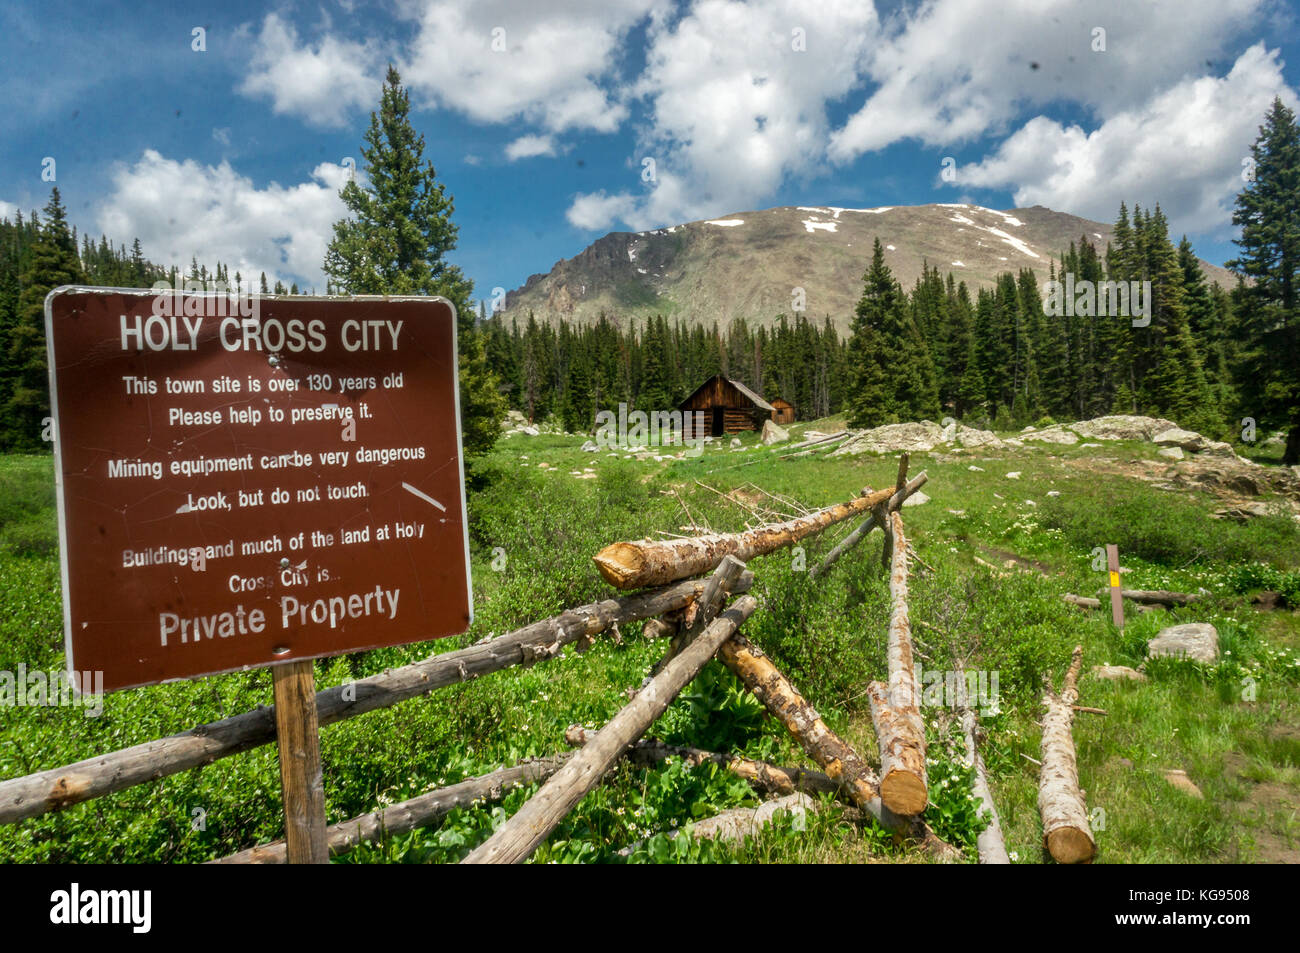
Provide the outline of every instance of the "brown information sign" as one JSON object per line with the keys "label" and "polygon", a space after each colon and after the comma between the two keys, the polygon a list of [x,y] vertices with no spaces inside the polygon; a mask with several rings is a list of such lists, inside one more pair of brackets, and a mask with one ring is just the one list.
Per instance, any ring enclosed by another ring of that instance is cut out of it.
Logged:
{"label": "brown information sign", "polygon": [[310,298],[59,288],[46,301],[68,667],[73,673],[102,672],[105,691],[464,633],[470,625],[472,605],[461,459],[454,308],[441,298]]}

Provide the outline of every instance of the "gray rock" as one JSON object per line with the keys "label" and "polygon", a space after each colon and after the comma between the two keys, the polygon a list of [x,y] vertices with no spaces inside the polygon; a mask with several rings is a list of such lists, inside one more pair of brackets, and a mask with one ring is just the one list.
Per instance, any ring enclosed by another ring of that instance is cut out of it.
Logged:
{"label": "gray rock", "polygon": [[537,436],[541,433],[538,428],[533,426],[526,426],[519,428],[518,432],[530,436]]}
{"label": "gray rock", "polygon": [[599,452],[600,449],[594,441],[588,440],[582,445],[581,450],[584,452]]}
{"label": "gray rock", "polygon": [[886,425],[861,432],[850,438],[830,455],[834,456],[853,455],[866,452],[881,453],[895,453],[900,451],[917,452],[931,451],[942,442],[943,430],[934,422],[887,424]]}
{"label": "gray rock", "polygon": [[1097,440],[1151,440],[1157,434],[1173,429],[1178,429],[1175,423],[1168,420],[1137,415],[1110,415],[1070,424],[1071,429],[1086,438]]}
{"label": "gray rock", "polygon": [[1184,459],[1184,454],[1183,449],[1177,446],[1165,446],[1156,452],[1160,456],[1176,460],[1180,460]]}
{"label": "gray rock", "polygon": [[1186,623],[1165,628],[1160,631],[1157,636],[1148,642],[1148,653],[1150,657],[1183,657],[1207,663],[1215,663],[1219,657],[1217,631],[1213,625],[1206,623]]}
{"label": "gray rock", "polygon": [[761,442],[765,445],[771,445],[789,440],[789,432],[779,426],[772,420],[768,419],[764,423],[761,438]]}
{"label": "gray rock", "polygon": [[1208,448],[1211,442],[1202,435],[1196,432],[1174,427],[1156,434],[1151,441],[1165,447],[1174,447],[1191,452],[1200,452]]}
{"label": "gray rock", "polygon": [[1023,434],[1021,439],[1027,441],[1039,441],[1047,443],[1066,445],[1072,445],[1079,442],[1078,435],[1059,426],[1055,426],[1039,431]]}
{"label": "gray rock", "polygon": [[991,431],[967,427],[963,425],[959,425],[956,430],[956,441],[963,447],[971,448],[982,447],[999,448],[1004,446],[1004,442]]}
{"label": "gray rock", "polygon": [[742,441],[737,437],[733,437],[730,442],[730,447],[733,449],[738,449],[742,447]]}
{"label": "gray rock", "polygon": [[925,503],[929,502],[931,498],[927,496],[924,492],[917,491],[906,499],[901,506],[907,507],[923,505]]}

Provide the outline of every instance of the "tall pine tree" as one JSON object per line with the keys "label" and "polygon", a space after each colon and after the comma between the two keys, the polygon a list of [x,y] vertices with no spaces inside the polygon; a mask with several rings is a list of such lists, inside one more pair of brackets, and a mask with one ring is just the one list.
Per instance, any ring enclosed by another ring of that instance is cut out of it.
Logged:
{"label": "tall pine tree", "polygon": [[453,302],[458,316],[460,398],[464,450],[471,455],[489,451],[498,436],[505,404],[487,361],[471,304],[472,282],[445,258],[455,247],[459,229],[452,223],[453,199],[437,179],[433,163],[424,159],[424,137],[416,132],[409,121],[409,94],[402,88],[399,73],[390,65],[383,89],[379,113],[373,113],[362,149],[368,185],[349,180],[340,195],[351,216],[334,224],[334,236],[326,252],[324,267],[333,287],[344,294],[441,295]]}

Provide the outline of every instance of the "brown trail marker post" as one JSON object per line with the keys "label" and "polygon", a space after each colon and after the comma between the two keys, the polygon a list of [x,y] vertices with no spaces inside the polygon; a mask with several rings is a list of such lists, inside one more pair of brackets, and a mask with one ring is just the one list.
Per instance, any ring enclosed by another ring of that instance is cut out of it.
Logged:
{"label": "brown trail marker post", "polygon": [[1124,625],[1124,617],[1119,565],[1118,549],[1116,544],[1106,544],[1106,549],[1112,617],[1115,626],[1122,629]]}
{"label": "brown trail marker post", "polygon": [[105,691],[272,665],[289,859],[327,861],[313,659],[460,634],[472,620],[457,381],[456,317],[450,303],[440,298],[263,296],[63,287],[45,300],[68,670],[101,673]]}

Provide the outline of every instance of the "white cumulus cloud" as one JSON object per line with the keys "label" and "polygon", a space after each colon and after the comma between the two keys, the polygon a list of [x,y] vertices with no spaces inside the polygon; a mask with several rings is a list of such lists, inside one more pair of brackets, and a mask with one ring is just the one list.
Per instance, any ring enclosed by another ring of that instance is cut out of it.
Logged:
{"label": "white cumulus cloud", "polygon": [[311,171],[312,180],[284,187],[273,182],[260,188],[225,162],[213,167],[190,160],[174,161],[149,148],[133,165],[121,165],[112,173],[112,189],[97,209],[97,227],[125,243],[138,236],[146,256],[159,264],[180,266],[186,272],[192,257],[211,268],[219,261],[253,282],[263,270],[271,281],[277,277],[324,291],[322,263],[334,222],[345,216],[346,210],[338,194],[351,172],[346,167],[324,162]]}
{"label": "white cumulus cloud", "polygon": [[511,161],[527,158],[556,155],[556,144],[553,137],[548,135],[530,135],[519,137],[507,145],[504,151],[506,158]]}
{"label": "white cumulus cloud", "polygon": [[667,0],[558,0],[546,4],[520,3],[515,0],[449,0],[421,4],[413,15],[419,29],[401,64],[403,78],[424,101],[457,110],[480,122],[501,123],[523,118],[555,133],[571,129],[613,132],[627,116],[627,109],[612,90],[610,81],[629,30],[651,13],[668,9]]}
{"label": "white cumulus cloud", "polygon": [[1129,0],[930,0],[891,19],[887,34],[874,45],[866,73],[875,87],[864,104],[831,139],[830,154],[840,162],[908,138],[935,145],[955,144],[989,133],[996,134],[1025,111],[1062,101],[1078,103],[1100,117],[1140,107],[1155,89],[1166,87],[1192,73],[1202,72],[1244,29],[1257,25],[1268,0],[1178,0],[1174,2],[1135,3]]}
{"label": "white cumulus cloud", "polygon": [[343,126],[353,111],[375,109],[378,103],[381,80],[382,57],[373,42],[360,43],[326,34],[316,46],[300,41],[295,27],[275,13],[269,13],[263,20],[260,31],[252,40],[253,50],[247,74],[239,88],[240,93],[254,98],[270,97],[274,113],[294,115],[313,125],[325,127]]}
{"label": "white cumulus cloud", "polygon": [[1269,52],[1261,42],[1247,49],[1224,78],[1206,77],[1183,80],[1135,109],[1120,111],[1091,132],[1041,116],[1027,122],[981,162],[958,168],[958,185],[1011,189],[1018,207],[1039,204],[1103,221],[1112,220],[1121,201],[1162,204],[1174,232],[1208,233],[1230,221],[1233,199],[1243,186],[1242,166],[1273,97],[1279,95],[1294,109],[1297,98],[1284,81],[1276,51]]}
{"label": "white cumulus cloud", "polygon": [[[678,20],[658,19],[650,29],[646,68],[633,90],[649,103],[650,125],[640,138],[641,155],[628,174],[635,185],[614,195],[579,195],[568,212],[569,222],[583,228],[606,228],[618,218],[637,230],[673,222],[744,210],[771,194],[788,176],[814,174],[824,163],[828,132],[827,102],[845,95],[858,83],[860,69],[878,25],[873,7],[858,0],[826,0],[814,5],[788,0],[700,0]],[[655,159],[655,179],[645,187],[639,181],[643,156]]]}

